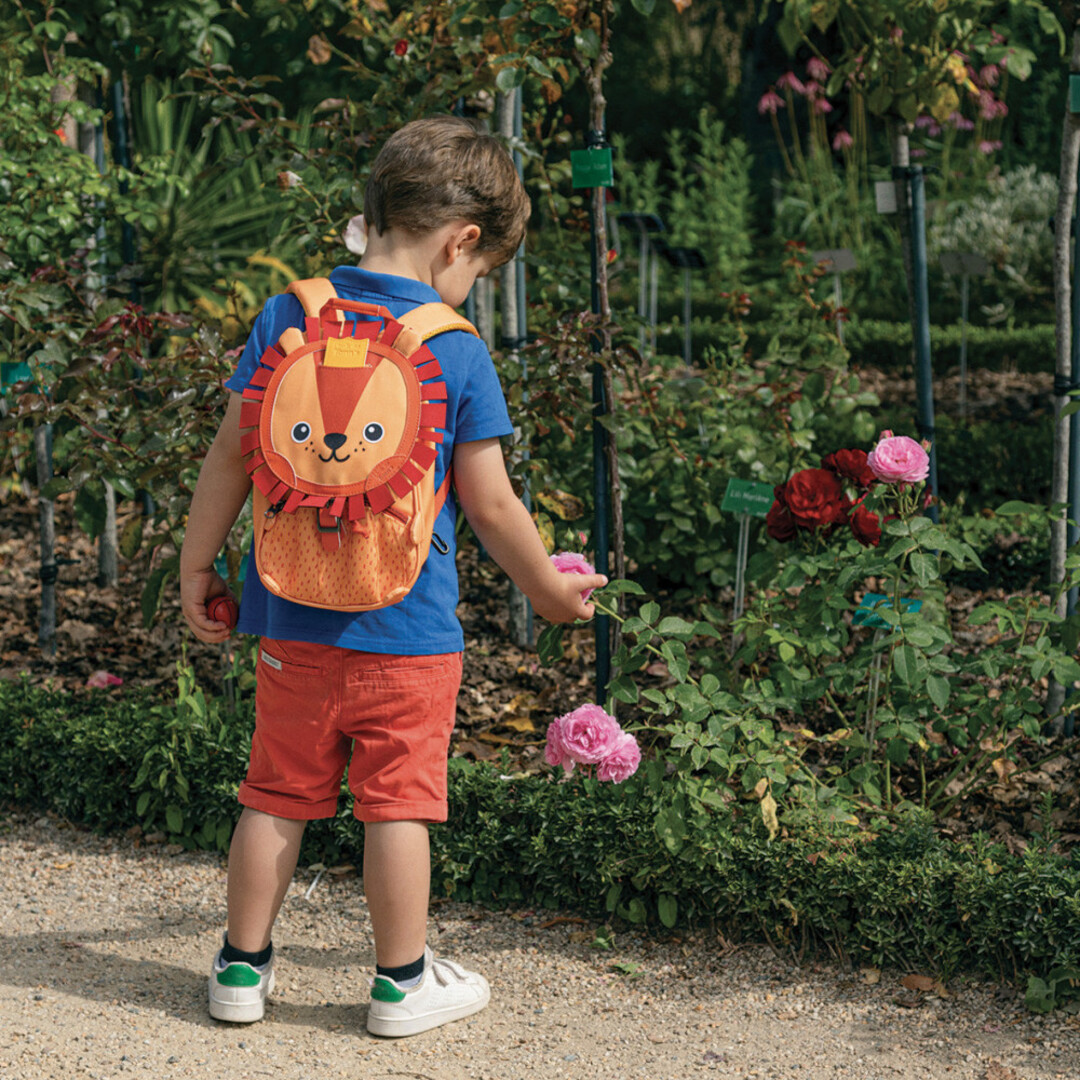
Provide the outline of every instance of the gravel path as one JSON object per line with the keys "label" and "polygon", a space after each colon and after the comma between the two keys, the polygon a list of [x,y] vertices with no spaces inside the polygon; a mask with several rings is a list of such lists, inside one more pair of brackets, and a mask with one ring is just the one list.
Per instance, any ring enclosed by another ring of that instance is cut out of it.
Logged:
{"label": "gravel path", "polygon": [[1036,1080],[1080,1077],[1080,1018],[1074,1015],[1031,1016],[1014,996],[987,982],[955,979],[944,998],[905,989],[899,972],[884,972],[878,982],[828,966],[794,967],[761,947],[726,950],[722,941],[699,935],[659,942],[620,931],[609,949],[595,948],[597,925],[540,912],[494,913],[450,902],[433,905],[432,942],[437,949],[489,975],[493,1005],[476,1017],[397,1043],[373,1038],[363,1030],[372,953],[361,880],[352,874],[338,877],[301,870],[289,892],[276,933],[279,987],[262,1023],[245,1027],[217,1024],[205,1014],[206,975],[224,923],[224,860],[213,855],[180,854],[130,838],[102,838],[47,819],[9,813],[0,819],[0,1077],[7,1080],[86,1077],[104,1080],[132,1076],[222,1078],[480,1080],[617,1077],[678,1080],[699,1075],[759,1080],[897,1080]]}

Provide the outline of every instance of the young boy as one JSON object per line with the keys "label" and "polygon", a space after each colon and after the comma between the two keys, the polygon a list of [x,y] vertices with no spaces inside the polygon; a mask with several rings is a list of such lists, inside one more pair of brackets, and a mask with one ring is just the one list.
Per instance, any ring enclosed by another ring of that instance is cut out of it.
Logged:
{"label": "young boy", "polygon": [[[210,1014],[219,1020],[258,1021],[273,984],[271,930],[293,874],[306,821],[334,815],[346,765],[356,816],[365,826],[363,881],[374,932],[377,966],[367,1023],[370,1033],[391,1036],[414,1034],[483,1009],[490,996],[485,978],[432,955],[425,942],[430,876],[428,824],[447,820],[446,762],[462,668],[463,635],[455,613],[458,597],[454,554],[455,510],[449,497],[435,522],[435,543],[413,589],[393,606],[357,613],[302,606],[270,593],[254,572],[247,575],[237,630],[260,635],[255,730],[248,773],[238,792],[243,809],[228,856],[228,932],[210,975]],[[329,278],[341,298],[383,305],[396,317],[429,300],[460,307],[476,279],[510,259],[523,235],[530,207],[512,162],[498,142],[460,119],[441,117],[412,122],[390,137],[374,164],[364,203],[369,243],[358,267],[338,267]],[[458,500],[481,543],[548,621],[590,619],[594,607],[582,601],[581,590],[605,584],[603,576],[562,575],[553,568],[526,507],[513,495],[498,439],[513,432],[497,376],[486,347],[469,333],[454,329],[427,342],[443,370],[449,402],[433,480],[437,489],[451,463]],[[263,352],[287,327],[303,325],[304,312],[295,295],[271,297],[258,319],[228,389],[232,391],[224,420],[205,459],[193,498],[181,559],[181,599],[185,618],[199,640],[223,642],[230,629],[207,616],[207,602],[227,590],[212,566],[252,486],[240,448],[240,394]]]}

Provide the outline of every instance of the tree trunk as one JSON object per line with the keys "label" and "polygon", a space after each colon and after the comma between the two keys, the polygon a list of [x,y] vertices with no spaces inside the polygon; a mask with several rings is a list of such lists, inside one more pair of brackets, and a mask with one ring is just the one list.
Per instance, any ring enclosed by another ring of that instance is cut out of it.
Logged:
{"label": "tree trunk", "polygon": [[[1054,283],[1056,326],[1053,462],[1051,504],[1061,504],[1067,501],[1068,482],[1069,424],[1077,422],[1076,418],[1063,418],[1061,414],[1068,401],[1068,388],[1071,382],[1072,322],[1072,287],[1070,259],[1073,249],[1073,226],[1077,189],[1077,172],[1080,161],[1080,118],[1069,111],[1066,104],[1059,171],[1059,192],[1055,218],[1054,255]],[[1051,524],[1050,580],[1055,585],[1064,581],[1067,541],[1067,515],[1058,514]],[[1047,713],[1052,716],[1059,711],[1064,699],[1064,687],[1052,682],[1047,700]],[[1070,73],[1080,72],[1080,25],[1073,24]],[[1057,614],[1065,616],[1067,598],[1063,590],[1057,605]]]}

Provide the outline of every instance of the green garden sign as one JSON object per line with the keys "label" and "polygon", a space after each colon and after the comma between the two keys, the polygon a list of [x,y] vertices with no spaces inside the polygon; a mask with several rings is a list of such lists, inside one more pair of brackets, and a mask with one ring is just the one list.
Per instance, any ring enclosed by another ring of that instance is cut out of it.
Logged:
{"label": "green garden sign", "polygon": [[765,483],[730,478],[721,505],[721,511],[764,518],[768,513],[774,498],[773,486]]}
{"label": "green garden sign", "polygon": [[613,161],[611,147],[594,147],[571,151],[572,185],[575,189],[582,188],[613,187]]}

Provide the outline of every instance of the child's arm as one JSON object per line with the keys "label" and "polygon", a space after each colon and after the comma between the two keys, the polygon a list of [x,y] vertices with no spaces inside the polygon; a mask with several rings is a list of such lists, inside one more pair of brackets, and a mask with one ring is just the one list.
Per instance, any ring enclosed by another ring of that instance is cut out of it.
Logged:
{"label": "child's arm", "polygon": [[210,598],[228,592],[224,582],[214,569],[214,562],[247,498],[251,485],[241,455],[239,417],[241,394],[232,392],[225,416],[203,463],[192,500],[180,561],[180,592],[184,617],[197,637],[204,642],[222,642],[230,635],[226,624],[208,619],[205,605]]}
{"label": "child's arm", "polygon": [[497,438],[457,444],[453,457],[454,481],[460,503],[472,528],[487,551],[531,601],[536,612],[551,622],[569,622],[593,617],[594,607],[581,599],[581,591],[601,587],[608,581],[603,575],[561,574],[552,564],[530,514],[513,490],[506,472],[501,447]]}

